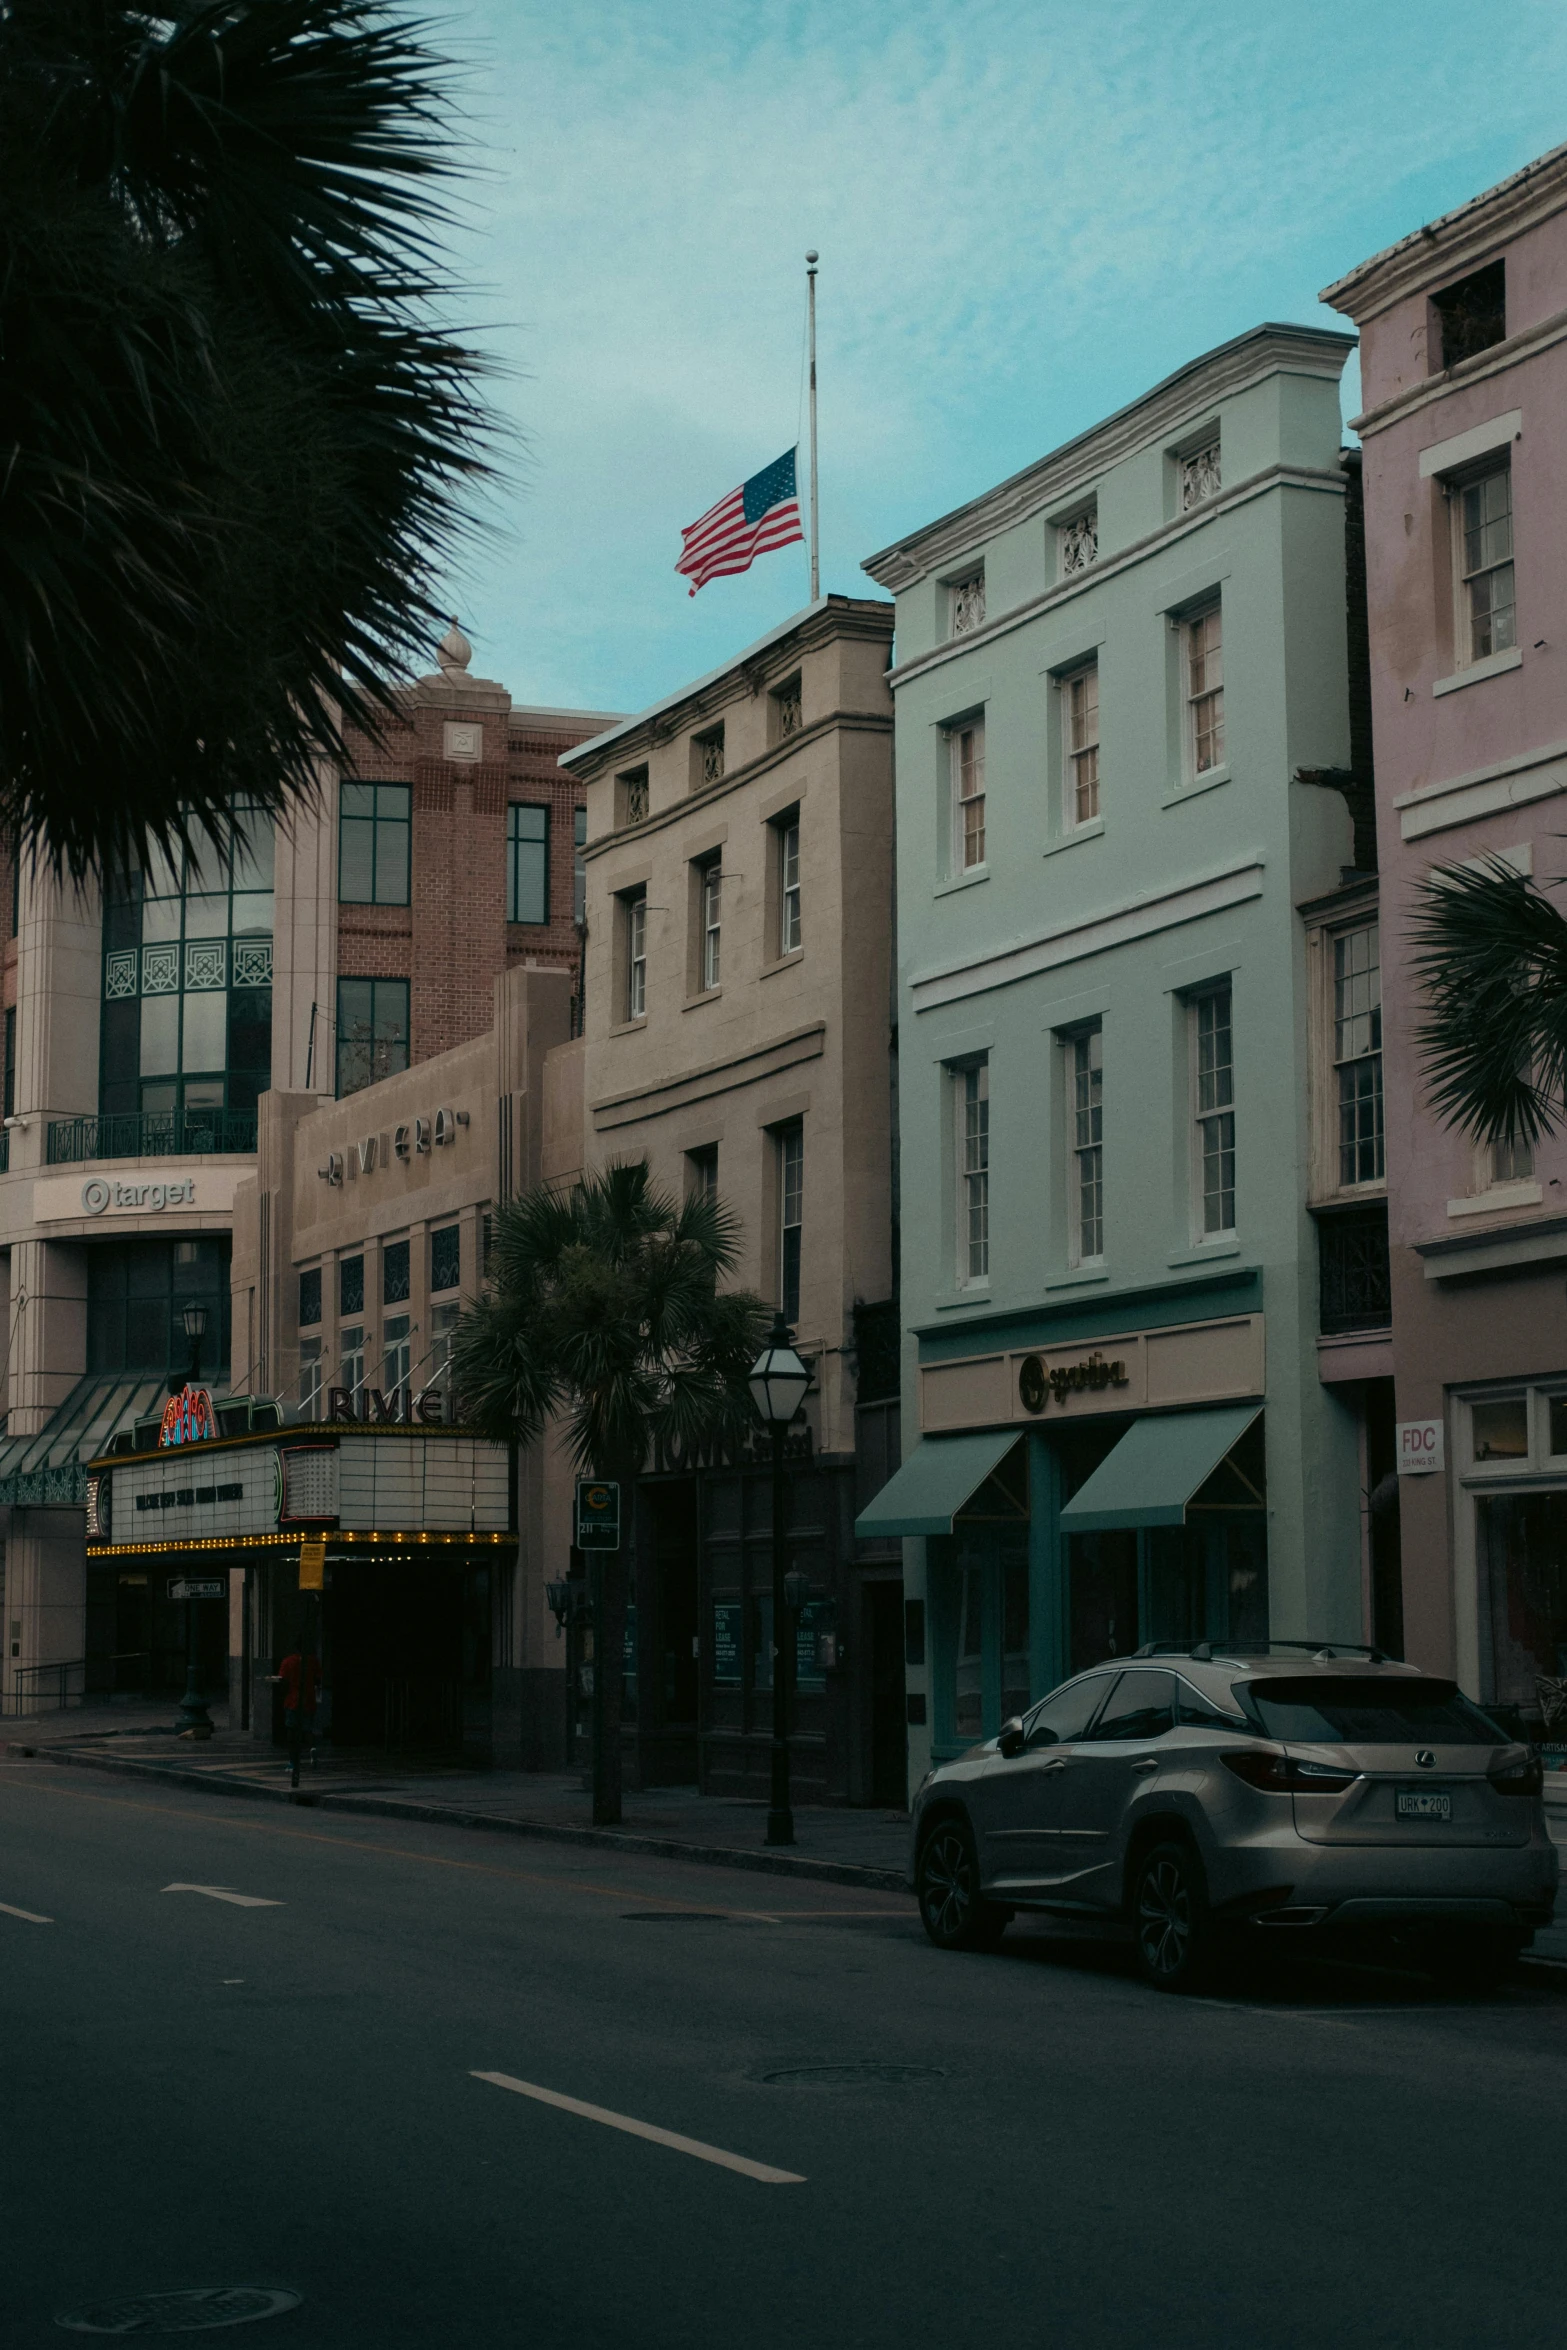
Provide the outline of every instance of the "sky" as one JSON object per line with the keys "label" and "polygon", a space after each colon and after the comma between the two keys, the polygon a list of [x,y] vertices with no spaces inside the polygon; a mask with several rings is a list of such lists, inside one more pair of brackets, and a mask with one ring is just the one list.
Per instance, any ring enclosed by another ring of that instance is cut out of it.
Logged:
{"label": "sky", "polygon": [[[474,163],[452,239],[460,321],[505,370],[491,394],[515,429],[476,544],[448,584],[481,673],[503,680],[517,702],[630,713],[725,662],[808,600],[806,550],[793,546],[691,597],[674,570],[682,527],[800,438],[804,494],[804,252],[817,247],[822,589],[877,595],[860,562],[1067,440],[1195,356],[1265,319],[1348,326],[1318,303],[1318,290],[1373,253],[1567,139],[1567,8],[1542,0],[1033,0],[424,0],[419,12],[460,67],[464,142]],[[1346,418],[1358,404],[1354,360],[1345,377]]]}

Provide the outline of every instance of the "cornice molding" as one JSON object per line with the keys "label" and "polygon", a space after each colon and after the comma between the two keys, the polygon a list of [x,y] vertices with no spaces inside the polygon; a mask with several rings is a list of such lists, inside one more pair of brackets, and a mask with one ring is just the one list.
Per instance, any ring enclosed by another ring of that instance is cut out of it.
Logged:
{"label": "cornice molding", "polygon": [[1189,363],[1140,398],[979,497],[867,559],[861,566],[879,584],[898,593],[957,557],[979,553],[984,543],[999,533],[1086,492],[1109,467],[1150,444],[1163,441],[1199,420],[1202,411],[1279,373],[1306,374],[1337,382],[1355,339],[1336,330],[1269,323]]}
{"label": "cornice molding", "polygon": [[590,1105],[595,1129],[601,1133],[694,1105],[720,1093],[747,1086],[824,1054],[827,1034],[826,1022],[819,1021],[734,1056],[673,1074],[647,1086],[599,1098]]}
{"label": "cornice molding", "polygon": [[585,846],[583,856],[588,861],[629,842],[642,840],[708,810],[723,799],[767,776],[805,748],[809,748],[834,732],[892,734],[894,723],[893,714],[838,709],[804,727],[750,761],[726,773],[715,782],[688,793],[661,810],[652,811],[640,822],[603,834]]}
{"label": "cornice molding", "polygon": [[1567,205],[1567,144],[1552,150],[1507,179],[1378,253],[1321,291],[1318,299],[1361,324],[1379,315],[1410,294],[1465,274],[1471,268],[1494,255],[1495,247],[1548,219]]}
{"label": "cornice molding", "polygon": [[1164,521],[1157,529],[1021,603],[1002,611],[978,629],[956,639],[948,639],[887,673],[893,691],[934,668],[963,657],[1043,615],[1053,612],[1159,551],[1197,533],[1214,520],[1237,509],[1276,488],[1296,488],[1343,497],[1346,479],[1340,471],[1277,465],[1243,481],[1192,511]]}

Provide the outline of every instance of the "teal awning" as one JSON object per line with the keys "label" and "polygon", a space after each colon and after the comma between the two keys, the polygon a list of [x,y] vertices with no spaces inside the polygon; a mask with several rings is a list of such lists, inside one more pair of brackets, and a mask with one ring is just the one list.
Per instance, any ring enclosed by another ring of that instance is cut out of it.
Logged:
{"label": "teal awning", "polygon": [[[81,1506],[86,1502],[86,1462],[104,1453],[115,1434],[161,1408],[168,1389],[167,1375],[143,1371],[84,1375],[61,1402],[43,1428],[32,1434],[0,1439],[0,1507]],[[214,1397],[227,1390],[224,1382],[213,1382]]]}
{"label": "teal awning", "polygon": [[1260,1406],[1244,1405],[1143,1417],[1133,1424],[1061,1512],[1061,1528],[1068,1533],[1141,1527],[1182,1525],[1190,1502],[1257,1417]]}
{"label": "teal awning", "polygon": [[924,1437],[869,1506],[856,1519],[856,1534],[862,1538],[951,1534],[955,1516],[1019,1440],[1018,1429]]}

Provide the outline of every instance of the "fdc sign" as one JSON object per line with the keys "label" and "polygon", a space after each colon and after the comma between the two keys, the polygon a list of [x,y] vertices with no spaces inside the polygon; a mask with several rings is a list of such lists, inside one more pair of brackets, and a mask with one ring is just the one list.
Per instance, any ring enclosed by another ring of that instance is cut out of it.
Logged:
{"label": "fdc sign", "polygon": [[583,1479],[576,1483],[576,1547],[585,1550],[617,1550],[620,1546],[620,1486],[616,1481]]}
{"label": "fdc sign", "polygon": [[1444,1466],[1443,1421],[1431,1420],[1398,1424],[1396,1466],[1399,1474],[1420,1474],[1440,1471]]}

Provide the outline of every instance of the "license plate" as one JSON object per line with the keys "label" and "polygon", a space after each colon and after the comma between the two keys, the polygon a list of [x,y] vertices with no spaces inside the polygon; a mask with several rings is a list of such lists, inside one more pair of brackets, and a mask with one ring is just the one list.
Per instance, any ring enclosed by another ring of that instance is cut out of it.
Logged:
{"label": "license plate", "polygon": [[1396,1795],[1396,1817],[1450,1821],[1452,1814],[1452,1800],[1449,1793],[1421,1790],[1399,1790]]}

